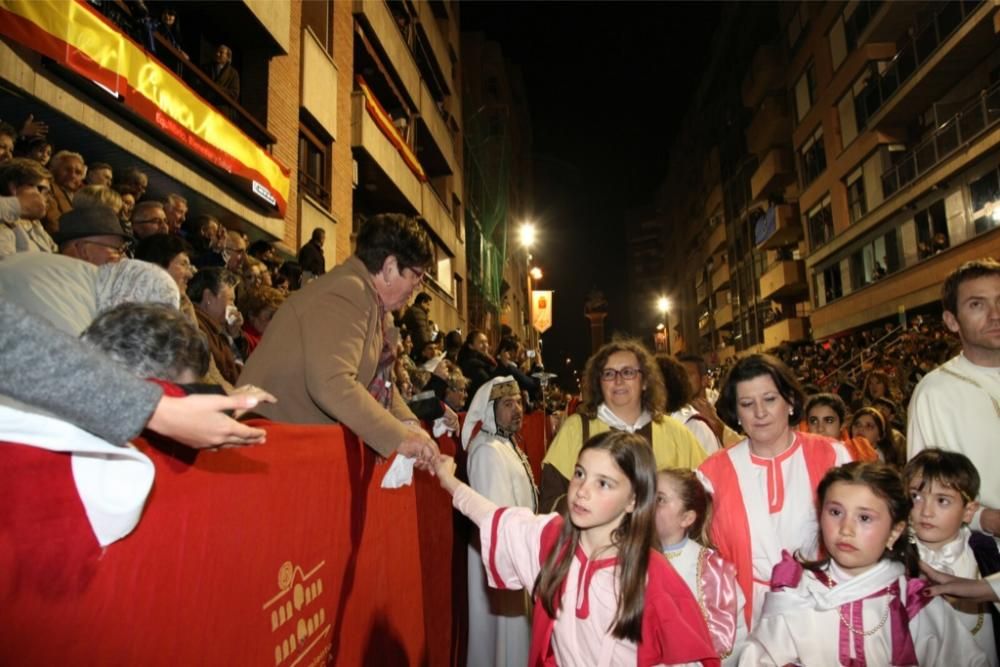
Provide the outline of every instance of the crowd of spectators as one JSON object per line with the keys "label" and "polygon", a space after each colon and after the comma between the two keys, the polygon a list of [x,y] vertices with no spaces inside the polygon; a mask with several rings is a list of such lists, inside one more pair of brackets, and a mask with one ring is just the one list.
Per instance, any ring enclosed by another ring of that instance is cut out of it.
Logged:
{"label": "crowd of spectators", "polygon": [[526,411],[542,409],[551,414],[564,406],[561,392],[555,385],[542,381],[547,378],[538,350],[530,349],[505,325],[501,328],[498,343],[492,347],[486,332],[474,328],[464,338],[460,330],[441,331],[429,316],[432,296],[426,292],[420,292],[409,307],[399,313],[395,321],[400,334],[393,374],[397,389],[418,416],[427,420],[438,418],[449,411],[465,413],[479,388],[493,378],[511,376],[517,382]]}
{"label": "crowd of spectators", "polygon": [[[861,437],[869,441],[881,458],[899,465],[905,461],[907,408],[916,385],[930,372],[958,353],[959,341],[948,334],[940,319],[918,315],[905,323],[885,323],[821,342],[786,343],[768,351],[787,365],[795,375],[808,396],[816,399],[817,411],[837,425],[827,430],[845,440]],[[729,359],[711,372],[712,382],[719,384],[737,360]],[[802,428],[808,427],[806,414]]]}
{"label": "crowd of spectators", "polygon": [[[303,286],[303,271],[295,261],[285,261],[273,243],[262,239],[252,243],[245,233],[229,228],[208,211],[189,210],[189,201],[179,192],[149,193],[149,177],[139,165],[118,169],[98,159],[90,160],[71,146],[61,146],[45,124],[31,115],[19,126],[0,121],[0,192],[4,202],[0,232],[0,259],[25,256],[25,261],[0,262],[5,284],[19,284],[19,293],[29,301],[64,289],[58,301],[72,300],[82,284],[100,280],[101,273],[81,272],[84,266],[96,268],[134,261],[152,267],[170,282],[177,295],[179,310],[190,324],[200,330],[210,352],[209,366],[199,380],[217,391],[232,392],[243,363],[254,350],[274,314],[289,293]],[[129,301],[150,303],[134,290]]]}

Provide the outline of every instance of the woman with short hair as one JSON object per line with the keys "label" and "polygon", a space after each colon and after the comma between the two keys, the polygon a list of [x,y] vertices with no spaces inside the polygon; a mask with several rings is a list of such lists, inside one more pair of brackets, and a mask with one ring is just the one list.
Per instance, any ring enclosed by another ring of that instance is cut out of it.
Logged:
{"label": "woman with short hair", "polygon": [[714,494],[716,512],[711,529],[711,537],[724,559],[736,565],[738,582],[748,602],[745,609],[747,626],[751,629],[761,612],[765,593],[769,590],[772,568],[781,561],[783,552],[798,553],[809,559],[816,558],[818,528],[814,492],[828,469],[850,461],[851,457],[843,444],[823,436],[797,431],[803,412],[804,396],[797,380],[785,364],[771,355],[753,354],[741,359],[728,374],[716,405],[720,416],[729,426],[745,433],[746,438],[732,447],[714,454],[699,467],[699,474],[707,489]]}

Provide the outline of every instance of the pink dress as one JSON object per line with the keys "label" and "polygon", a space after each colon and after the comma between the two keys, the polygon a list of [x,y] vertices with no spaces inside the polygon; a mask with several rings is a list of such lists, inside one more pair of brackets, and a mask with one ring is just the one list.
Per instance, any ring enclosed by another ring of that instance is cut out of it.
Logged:
{"label": "pink dress", "polygon": [[[715,665],[719,664],[696,602],[684,583],[659,553],[650,555],[660,580],[662,571],[677,581],[673,590],[680,592],[680,597],[667,601],[661,599],[670,593],[653,594],[665,587],[647,585],[642,644],[616,638],[609,632],[617,607],[615,558],[591,560],[579,549],[565,580],[562,607],[553,623],[539,604],[535,605],[530,665],[559,665],[563,667],[606,667],[621,665],[696,664]],[[479,526],[483,560],[489,585],[501,589],[532,589],[540,571],[546,537],[561,520],[559,514],[537,515],[524,508],[500,508],[465,485],[460,485],[454,494],[453,505]],[[645,658],[652,653],[665,656],[688,654],[690,659],[668,663]],[[662,612],[665,607],[674,610],[674,615],[667,619]],[[647,615],[653,625],[647,625]]]}

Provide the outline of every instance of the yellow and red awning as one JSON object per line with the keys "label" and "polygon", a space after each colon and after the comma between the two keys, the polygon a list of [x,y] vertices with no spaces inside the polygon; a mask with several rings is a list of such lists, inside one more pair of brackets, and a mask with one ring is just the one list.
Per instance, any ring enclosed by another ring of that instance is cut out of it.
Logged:
{"label": "yellow and red awning", "polygon": [[119,28],[84,2],[73,0],[0,0],[0,34],[55,61],[117,94],[126,106],[183,144],[186,148],[220,168],[247,181],[253,192],[275,206],[280,215],[284,216],[290,185],[289,169],[276,160],[216,109],[187,86],[175,73],[121,32]]}

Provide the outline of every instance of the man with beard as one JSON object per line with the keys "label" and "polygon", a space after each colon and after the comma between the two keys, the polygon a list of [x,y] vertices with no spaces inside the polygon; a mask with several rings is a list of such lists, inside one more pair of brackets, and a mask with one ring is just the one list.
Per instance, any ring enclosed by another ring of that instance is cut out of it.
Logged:
{"label": "man with beard", "polygon": [[[527,456],[516,442],[524,420],[521,393],[514,377],[507,376],[491,379],[481,386],[472,401],[462,432],[462,445],[468,450],[467,469],[470,486],[483,496],[503,507],[520,506],[537,511],[538,494]],[[488,587],[478,547],[480,540],[471,538],[468,550],[469,634],[467,665],[519,666],[527,664],[530,642],[529,601],[525,590],[497,590]]]}

